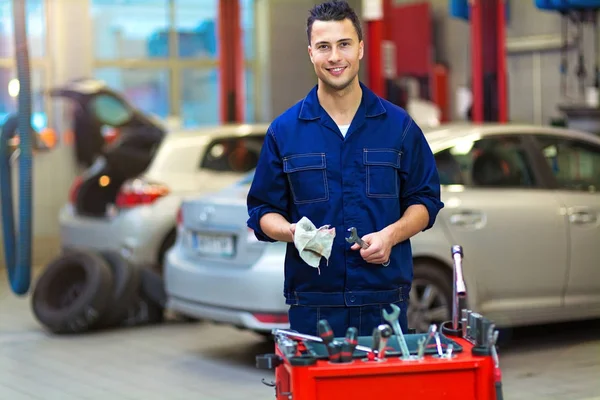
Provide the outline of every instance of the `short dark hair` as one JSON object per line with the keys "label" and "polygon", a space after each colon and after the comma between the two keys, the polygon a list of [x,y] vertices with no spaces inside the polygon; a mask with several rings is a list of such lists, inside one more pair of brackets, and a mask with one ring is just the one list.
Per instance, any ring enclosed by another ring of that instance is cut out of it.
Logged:
{"label": "short dark hair", "polygon": [[313,24],[316,20],[323,21],[341,21],[348,19],[352,22],[357,33],[359,41],[363,41],[363,37],[361,24],[357,15],[347,2],[343,0],[331,0],[315,6],[309,11],[309,16],[307,20],[307,31],[308,41],[310,45]]}

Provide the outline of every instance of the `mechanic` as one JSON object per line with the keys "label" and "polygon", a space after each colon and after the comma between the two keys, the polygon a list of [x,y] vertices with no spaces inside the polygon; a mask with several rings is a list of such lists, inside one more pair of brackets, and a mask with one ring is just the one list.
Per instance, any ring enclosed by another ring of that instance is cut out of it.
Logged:
{"label": "mechanic", "polygon": [[[289,306],[290,329],[307,334],[317,335],[317,321],[327,319],[337,337],[344,336],[348,327],[356,327],[361,335],[371,335],[374,328],[383,322],[382,309],[392,303],[401,307],[400,321],[403,331],[407,330],[407,304],[413,274],[410,238],[417,233],[430,228],[443,204],[440,200],[440,184],[433,154],[420,128],[403,109],[377,96],[358,79],[359,65],[365,51],[360,22],[354,10],[344,1],[329,1],[311,8],[307,22],[308,53],[319,82],[307,96],[274,120],[268,130],[247,200],[249,218],[247,223],[260,241],[286,243],[284,295]],[[304,262],[294,244],[295,223],[305,216],[317,227],[330,224],[337,231],[329,260],[322,258],[318,270]],[[356,227],[359,235],[370,245],[367,250],[348,243],[345,239],[349,227]]]}

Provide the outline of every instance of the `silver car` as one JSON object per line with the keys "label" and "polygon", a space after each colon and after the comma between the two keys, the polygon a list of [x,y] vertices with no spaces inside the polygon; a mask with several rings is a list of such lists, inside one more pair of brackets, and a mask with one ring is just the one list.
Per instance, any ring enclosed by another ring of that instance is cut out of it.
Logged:
{"label": "silver car", "polygon": [[[501,327],[507,327],[600,317],[600,138],[590,134],[559,128],[510,124],[461,125],[455,124],[425,130],[428,142],[435,155],[442,185],[442,200],[446,203],[433,228],[413,237],[414,275],[409,312],[409,327],[425,332],[430,323],[449,320],[451,307],[451,244],[461,244],[465,252],[464,269],[468,286],[470,307],[492,319]],[[167,253],[165,275],[168,307],[184,314],[262,332],[287,325],[287,309],[283,296],[283,263],[286,244],[258,242],[247,226],[246,197],[252,177],[251,173],[243,180],[217,193],[183,202],[175,246]]]}
{"label": "silver car", "polygon": [[[155,267],[161,272],[165,253],[175,241],[177,211],[183,198],[188,195],[215,191],[234,183],[255,167],[268,125],[254,125],[240,124],[171,132],[163,139],[144,172],[112,188],[106,174],[98,172],[97,184],[92,185],[83,196],[80,192],[82,179],[77,179],[73,184],[69,203],[62,207],[59,217],[61,245],[65,249],[117,250],[135,264]],[[96,170],[103,171],[103,158],[99,157],[84,174],[94,176]]]}

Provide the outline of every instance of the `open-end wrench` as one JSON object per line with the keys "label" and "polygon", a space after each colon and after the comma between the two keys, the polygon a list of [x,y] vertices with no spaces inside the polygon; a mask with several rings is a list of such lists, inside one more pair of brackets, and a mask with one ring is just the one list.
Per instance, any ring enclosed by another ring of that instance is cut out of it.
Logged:
{"label": "open-end wrench", "polygon": [[[362,249],[368,249],[370,245],[360,238],[357,233],[357,229],[354,227],[352,227],[347,230],[352,233],[350,237],[346,237],[346,241],[351,244],[357,243]],[[382,264],[385,267],[389,266],[390,260],[388,260]]]}
{"label": "open-end wrench", "polygon": [[431,340],[437,331],[437,327],[435,324],[431,324],[428,331],[427,337],[422,337],[423,341],[419,343],[417,358],[421,359],[423,358],[428,345]]}
{"label": "open-end wrench", "polygon": [[404,360],[410,360],[411,356],[405,339],[400,325],[398,321],[398,318],[400,314],[400,308],[394,304],[390,304],[393,311],[389,314],[384,308],[383,313],[384,319],[389,322],[392,327],[397,338],[402,355],[401,358]]}
{"label": "open-end wrench", "polygon": [[351,236],[346,238],[347,243],[355,244],[354,243],[358,244],[361,248],[366,249],[369,247],[369,244],[365,242],[359,237],[357,233],[357,229],[354,227],[352,227],[347,230],[351,232]]}

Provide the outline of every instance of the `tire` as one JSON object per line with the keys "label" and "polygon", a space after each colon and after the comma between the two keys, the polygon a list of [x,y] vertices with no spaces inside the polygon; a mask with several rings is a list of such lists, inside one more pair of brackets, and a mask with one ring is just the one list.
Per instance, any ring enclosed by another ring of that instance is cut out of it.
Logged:
{"label": "tire", "polygon": [[414,274],[408,310],[408,316],[409,328],[415,329],[417,333],[427,332],[429,325],[433,323],[437,324],[451,320],[452,310],[452,280],[448,270],[444,266],[428,261],[416,261],[414,265]]}
{"label": "tire", "polygon": [[165,308],[167,301],[167,296],[165,291],[163,278],[155,272],[147,268],[142,268],[140,271],[140,294],[146,297],[149,301],[162,308]]}
{"label": "tire", "polygon": [[74,333],[80,333],[86,331],[91,327],[102,317],[110,303],[113,286],[113,278],[109,267],[100,256],[86,251],[71,251],[60,256],[48,264],[36,284],[32,297],[32,305],[33,313],[40,323],[47,327],[51,332],[59,334]]}
{"label": "tire", "polygon": [[167,298],[162,278],[155,272],[147,268],[139,267],[138,271],[140,278],[136,293],[137,294],[135,303],[128,309],[128,316],[124,322],[124,326],[133,326],[159,323],[164,321],[164,310]]}
{"label": "tire", "polygon": [[108,308],[97,322],[94,328],[101,329],[105,329],[114,327],[120,324],[127,318],[129,309],[134,305],[137,299],[137,293],[140,282],[139,271],[133,267],[119,254],[115,252],[104,251],[99,254],[106,262],[111,270],[113,278],[113,288],[111,300]]}

